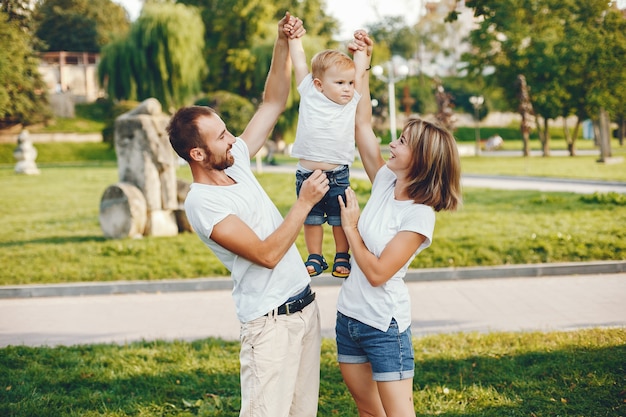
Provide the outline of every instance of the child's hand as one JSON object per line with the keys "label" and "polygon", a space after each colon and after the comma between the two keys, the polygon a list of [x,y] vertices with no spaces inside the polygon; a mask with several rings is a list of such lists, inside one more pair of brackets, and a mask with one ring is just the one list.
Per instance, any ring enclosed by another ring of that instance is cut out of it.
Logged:
{"label": "child's hand", "polygon": [[299,38],[303,36],[307,31],[304,29],[302,20],[297,17],[291,16],[288,20],[283,27],[283,30],[288,39],[292,39]]}

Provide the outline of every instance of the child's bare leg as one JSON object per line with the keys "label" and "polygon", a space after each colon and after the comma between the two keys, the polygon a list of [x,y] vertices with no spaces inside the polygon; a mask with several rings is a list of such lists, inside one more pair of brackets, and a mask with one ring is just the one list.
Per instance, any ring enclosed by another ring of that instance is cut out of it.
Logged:
{"label": "child's bare leg", "polygon": [[[335,244],[336,249],[336,253],[347,253],[349,250],[349,245],[346,237],[342,227],[340,226],[334,226],[332,227]],[[347,274],[351,271],[348,268],[341,266],[337,266],[336,272]],[[344,261],[349,262],[349,259],[345,258],[338,258],[334,261]]]}
{"label": "child's bare leg", "polygon": [[[317,254],[322,255],[323,229],[322,225],[304,225],[304,235],[308,253],[311,254]],[[314,267],[310,266],[306,266],[309,273],[314,273],[315,271]]]}

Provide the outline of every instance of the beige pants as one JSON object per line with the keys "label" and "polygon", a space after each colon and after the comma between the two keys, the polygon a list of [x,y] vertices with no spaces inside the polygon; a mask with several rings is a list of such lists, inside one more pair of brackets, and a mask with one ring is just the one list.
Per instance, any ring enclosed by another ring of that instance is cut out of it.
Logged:
{"label": "beige pants", "polygon": [[320,373],[321,335],[320,318],[317,302],[314,301],[300,312],[290,315],[268,315],[241,325],[240,373],[242,402],[240,416],[244,417],[315,417],[317,413]]}

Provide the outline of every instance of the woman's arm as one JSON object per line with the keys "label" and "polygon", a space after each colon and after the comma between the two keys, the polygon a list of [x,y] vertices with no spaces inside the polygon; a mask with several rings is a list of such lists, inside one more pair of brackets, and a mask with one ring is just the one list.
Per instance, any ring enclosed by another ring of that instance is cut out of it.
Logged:
{"label": "woman's arm", "polygon": [[[380,150],[380,144],[372,129],[372,107],[369,86],[369,71],[365,71],[360,84],[362,96],[357,107],[355,123],[355,138],[360,157],[370,181],[373,181],[378,171],[385,163]],[[353,52],[360,50],[365,50],[370,57],[373,47],[373,42],[365,32],[361,30],[354,33],[354,39],[347,47]]]}
{"label": "woman's arm", "polygon": [[398,232],[387,245],[379,257],[368,250],[363,241],[357,227],[360,211],[354,190],[348,188],[345,193],[346,197],[346,203],[339,197],[341,212],[342,226],[355,260],[371,285],[376,287],[384,284],[399,270],[405,265],[425,240],[425,236],[415,232],[403,231]]}
{"label": "woman's arm", "polygon": [[369,52],[366,47],[362,49],[357,49],[353,51],[353,60],[355,64],[355,91],[362,95],[363,91],[364,78],[369,75],[367,72],[371,66],[371,49]]}

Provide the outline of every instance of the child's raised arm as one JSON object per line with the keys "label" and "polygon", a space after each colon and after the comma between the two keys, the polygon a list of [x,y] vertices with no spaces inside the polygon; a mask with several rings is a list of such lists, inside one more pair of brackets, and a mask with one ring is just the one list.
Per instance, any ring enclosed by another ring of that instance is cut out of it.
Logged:
{"label": "child's raised arm", "polygon": [[285,24],[285,32],[287,33],[289,46],[289,51],[294,71],[296,83],[297,87],[309,72],[308,64],[303,46],[301,37],[292,38],[288,31],[298,18],[292,17],[289,23]]}

